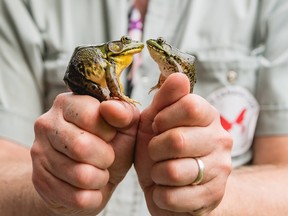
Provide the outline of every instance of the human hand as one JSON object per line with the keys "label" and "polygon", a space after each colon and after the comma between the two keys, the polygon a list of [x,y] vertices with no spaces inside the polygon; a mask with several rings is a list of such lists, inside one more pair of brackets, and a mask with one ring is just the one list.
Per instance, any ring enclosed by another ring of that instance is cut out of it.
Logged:
{"label": "human hand", "polygon": [[133,160],[134,146],[139,116],[139,111],[133,106],[123,102],[113,100],[100,103],[95,99],[89,96],[82,96],[69,93],[59,95],[56,99],[51,109],[45,114],[38,118],[35,124],[35,140],[31,152],[33,163],[33,182],[36,189],[53,213],[59,215],[94,215],[101,211],[107,202],[118,183],[122,180],[132,164]]}
{"label": "human hand", "polygon": [[[151,214],[159,216],[174,215],[205,215],[212,211],[220,202],[224,194],[226,182],[231,170],[231,156],[232,140],[229,134],[222,128],[219,115],[215,108],[202,98],[194,94],[189,94],[189,82],[185,75],[179,73],[170,75],[156,94],[150,106],[145,109],[141,114],[141,118],[137,137],[135,159],[135,166],[141,186],[144,191],[147,205]],[[192,185],[197,177],[199,168],[195,158],[199,158],[203,162],[205,167],[203,180],[197,185]]]}

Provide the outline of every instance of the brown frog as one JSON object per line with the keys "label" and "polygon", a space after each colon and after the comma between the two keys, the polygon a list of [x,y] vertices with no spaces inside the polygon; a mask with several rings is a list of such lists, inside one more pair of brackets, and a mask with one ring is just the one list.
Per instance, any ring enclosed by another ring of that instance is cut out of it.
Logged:
{"label": "brown frog", "polygon": [[128,36],[123,36],[120,40],[108,42],[100,45],[82,46],[76,47],[68,65],[64,78],[66,85],[75,93],[89,95],[94,97],[101,101],[107,100],[112,98],[116,98],[134,104],[138,103],[124,95],[123,88],[120,80],[120,76],[123,70],[130,65],[133,59],[133,55],[142,51],[144,44],[140,42],[131,40]]}

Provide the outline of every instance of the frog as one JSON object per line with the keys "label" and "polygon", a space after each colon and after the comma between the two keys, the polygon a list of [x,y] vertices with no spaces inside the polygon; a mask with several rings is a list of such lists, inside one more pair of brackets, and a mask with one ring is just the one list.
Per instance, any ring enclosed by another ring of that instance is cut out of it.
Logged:
{"label": "frog", "polygon": [[170,74],[178,72],[183,73],[189,78],[190,84],[190,93],[193,93],[193,89],[196,82],[196,57],[187,53],[181,51],[175,47],[166,42],[166,41],[163,37],[159,37],[156,39],[148,39],[146,42],[149,53],[153,60],[157,63],[160,70],[160,75],[157,84],[150,89],[149,93],[154,90],[160,88],[166,79]]}
{"label": "frog", "polygon": [[72,92],[81,95],[89,95],[97,99],[101,102],[111,99],[118,99],[134,105],[139,102],[137,102],[125,95],[120,78],[122,71],[132,63],[134,54],[141,52],[144,47],[144,43],[132,40],[129,36],[124,35],[119,40],[111,41],[97,45],[82,45],[75,48],[67,67],[64,77],[64,82]]}

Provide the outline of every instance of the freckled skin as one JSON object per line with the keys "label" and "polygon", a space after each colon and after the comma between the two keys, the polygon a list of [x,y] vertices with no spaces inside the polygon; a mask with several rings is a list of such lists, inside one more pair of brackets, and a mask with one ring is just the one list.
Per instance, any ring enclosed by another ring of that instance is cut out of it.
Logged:
{"label": "freckled skin", "polygon": [[123,70],[130,65],[133,59],[133,55],[142,51],[144,44],[137,41],[132,41],[128,36],[124,36],[118,41],[112,41],[100,45],[82,46],[76,47],[71,58],[64,77],[64,81],[69,88],[75,93],[89,95],[94,97],[101,101],[107,100],[113,98],[117,98],[133,104],[137,103],[137,102],[125,96],[120,80],[120,76]]}
{"label": "freckled skin", "polygon": [[196,82],[196,80],[195,57],[186,53],[182,52],[169,44],[165,42],[164,38],[159,37],[158,39],[150,39],[146,41],[147,47],[151,56],[158,65],[161,73],[159,77],[159,81],[155,86],[151,88],[150,92],[155,89],[160,88],[163,83],[168,76],[173,73],[180,72],[186,74],[190,81],[190,91],[192,94],[194,85]]}

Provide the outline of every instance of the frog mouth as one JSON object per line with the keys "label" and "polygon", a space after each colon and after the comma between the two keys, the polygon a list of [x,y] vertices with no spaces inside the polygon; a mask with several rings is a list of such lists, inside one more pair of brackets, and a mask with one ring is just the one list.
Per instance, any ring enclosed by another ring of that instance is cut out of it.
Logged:
{"label": "frog mouth", "polygon": [[158,44],[150,43],[147,42],[147,47],[148,49],[151,54],[154,53],[154,55],[157,55],[162,56],[160,55],[170,56],[170,53],[164,49]]}
{"label": "frog mouth", "polygon": [[133,54],[140,53],[144,47],[144,43],[143,45],[138,47],[132,48],[124,52],[124,56],[126,54]]}
{"label": "frog mouth", "polygon": [[160,49],[156,46],[149,44],[147,44],[147,47],[151,57],[157,62],[162,61],[165,59],[166,59],[167,55],[168,57],[169,55],[170,54],[165,51],[166,50]]}
{"label": "frog mouth", "polygon": [[131,49],[127,49],[127,50],[120,53],[114,53],[109,56],[113,57],[118,56],[133,55],[141,52],[144,47],[144,44],[143,46],[132,48]]}

